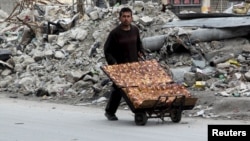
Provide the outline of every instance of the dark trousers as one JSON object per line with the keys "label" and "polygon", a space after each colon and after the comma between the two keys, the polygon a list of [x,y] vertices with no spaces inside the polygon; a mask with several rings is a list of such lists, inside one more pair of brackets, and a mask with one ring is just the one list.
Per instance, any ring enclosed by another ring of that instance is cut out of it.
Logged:
{"label": "dark trousers", "polygon": [[113,89],[108,102],[105,109],[106,112],[111,114],[115,114],[117,110],[119,105],[120,105],[120,102],[122,97],[122,93],[121,88],[120,90],[117,86],[113,84]]}

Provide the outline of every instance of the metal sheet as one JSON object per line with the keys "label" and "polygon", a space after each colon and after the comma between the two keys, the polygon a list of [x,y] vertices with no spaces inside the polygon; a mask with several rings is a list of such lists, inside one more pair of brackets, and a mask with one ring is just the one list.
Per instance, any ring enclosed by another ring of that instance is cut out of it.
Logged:
{"label": "metal sheet", "polygon": [[223,17],[221,18],[203,18],[188,20],[183,20],[173,21],[165,24],[162,28],[173,27],[195,27],[212,28],[225,28],[232,27],[249,26],[250,24],[250,17]]}

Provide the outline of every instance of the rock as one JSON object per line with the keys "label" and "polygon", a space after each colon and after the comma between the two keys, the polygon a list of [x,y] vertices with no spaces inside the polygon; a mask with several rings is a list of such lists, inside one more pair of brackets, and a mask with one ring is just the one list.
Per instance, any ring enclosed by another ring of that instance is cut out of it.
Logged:
{"label": "rock", "polygon": [[7,61],[9,58],[10,60],[10,58],[12,54],[11,50],[4,49],[0,49],[0,60],[5,61]]}
{"label": "rock", "polygon": [[190,72],[186,72],[185,74],[184,72],[184,82],[189,86],[193,86],[194,85],[196,80],[195,73]]}
{"label": "rock", "polygon": [[249,71],[244,74],[244,75],[247,81],[250,81],[250,71]]}
{"label": "rock", "polygon": [[65,57],[65,53],[64,55],[62,51],[56,51],[54,55],[55,55],[55,58],[60,59],[66,58]]}
{"label": "rock", "polygon": [[153,18],[152,18],[148,16],[145,16],[141,18],[140,17],[140,21],[144,26],[148,26],[153,22]]}

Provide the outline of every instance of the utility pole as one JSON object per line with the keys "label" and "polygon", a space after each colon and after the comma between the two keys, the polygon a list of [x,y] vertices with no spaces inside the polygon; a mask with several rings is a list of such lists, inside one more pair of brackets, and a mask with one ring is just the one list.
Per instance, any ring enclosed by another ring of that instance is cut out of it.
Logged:
{"label": "utility pole", "polygon": [[83,0],[77,0],[77,13],[81,13],[79,14],[84,15],[84,11]]}
{"label": "utility pole", "polygon": [[71,12],[73,15],[74,11],[74,0],[72,0],[72,10]]}

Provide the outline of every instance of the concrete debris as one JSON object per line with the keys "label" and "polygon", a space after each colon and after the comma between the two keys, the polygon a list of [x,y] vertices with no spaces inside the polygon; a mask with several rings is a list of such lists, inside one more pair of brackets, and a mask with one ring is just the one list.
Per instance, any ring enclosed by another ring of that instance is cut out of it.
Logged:
{"label": "concrete debris", "polygon": [[[117,19],[119,9],[125,6],[131,7],[134,11],[134,23],[139,27],[141,34],[144,47],[147,50],[146,59],[157,59],[162,66],[173,76],[174,81],[185,84],[190,90],[213,91],[216,96],[229,97],[250,97],[250,73],[249,69],[250,61],[250,44],[248,39],[249,31],[249,27],[242,27],[235,32],[236,29],[226,29],[220,24],[220,29],[209,29],[196,24],[191,24],[194,22],[181,22],[183,26],[188,23],[198,27],[194,28],[177,26],[178,18],[173,12],[167,9],[162,12],[160,3],[148,2],[136,2],[135,4],[129,3],[104,7],[100,7],[93,5],[86,5],[84,14],[76,13],[75,5],[58,2],[43,0],[41,1],[32,3],[30,8],[23,7],[19,4],[8,17],[6,13],[1,14],[0,33],[0,92],[6,92],[17,95],[32,95],[46,99],[55,100],[59,99],[68,100],[73,99],[72,104],[80,105],[79,103],[92,101],[94,104],[105,101],[108,96],[112,83],[103,72],[100,67],[106,64],[102,47],[108,34],[119,22]],[[225,20],[233,20],[234,22],[221,22],[225,26],[229,27],[229,25],[235,27],[249,25],[249,21],[248,17],[242,17],[234,18],[230,17]],[[204,116],[205,111],[201,110],[197,114],[197,116]],[[201,38],[209,34],[212,36],[209,40]],[[239,25],[235,23],[237,21],[245,21]],[[216,23],[214,27],[219,27]],[[214,36],[215,34],[223,36]],[[21,1],[25,5],[25,1]]]}
{"label": "concrete debris", "polygon": [[11,50],[5,49],[1,49],[0,52],[0,60],[5,61],[9,60],[10,59],[12,54]]}
{"label": "concrete debris", "polygon": [[250,20],[248,16],[238,16],[240,17],[234,16],[236,17],[226,17],[208,18],[202,18],[187,20],[176,20],[172,22],[166,23],[163,27],[163,28],[170,27],[197,27],[214,28],[225,28],[242,27],[249,26]]}
{"label": "concrete debris", "polygon": [[242,3],[237,5],[233,5],[232,9],[233,13],[238,14],[243,14],[243,15],[248,13],[250,6],[250,2],[246,0],[246,1]]}

